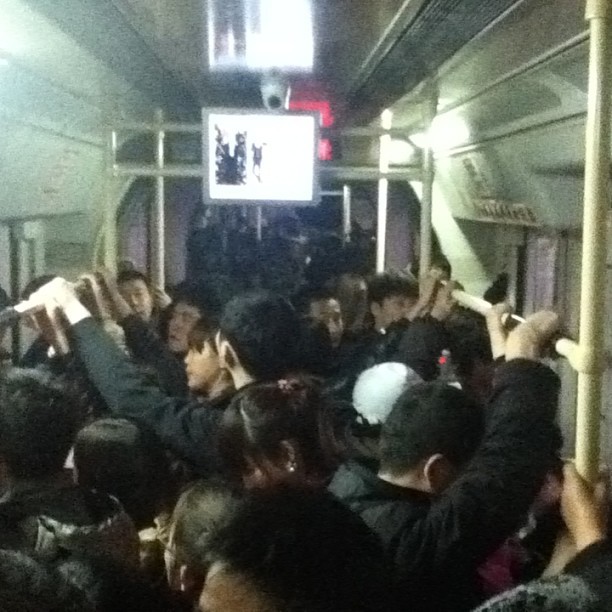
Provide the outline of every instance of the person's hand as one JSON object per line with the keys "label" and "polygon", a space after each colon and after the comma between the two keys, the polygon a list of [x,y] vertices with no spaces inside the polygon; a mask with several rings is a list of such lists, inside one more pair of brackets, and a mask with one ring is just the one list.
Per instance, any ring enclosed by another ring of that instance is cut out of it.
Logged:
{"label": "person's hand", "polygon": [[75,285],[60,277],[56,277],[48,283],[44,285],[30,296],[30,301],[34,303],[40,303],[51,309],[59,308],[63,310],[69,307],[79,300],[76,290]]}
{"label": "person's hand", "polygon": [[116,280],[113,274],[105,268],[102,268],[97,270],[95,275],[103,294],[108,301],[111,311],[112,316],[116,321],[120,321],[133,314],[133,310],[120,293]]}
{"label": "person's hand", "polygon": [[493,358],[497,359],[505,355],[506,347],[506,332],[503,321],[504,317],[512,312],[511,306],[505,302],[499,304],[493,305],[491,309],[485,314],[485,318],[491,346]]}
{"label": "person's hand", "polygon": [[565,523],[575,543],[577,552],[579,552],[595,542],[605,539],[607,534],[607,519],[609,503],[609,477],[607,471],[602,473],[594,487],[581,477],[572,463],[567,463],[564,467],[564,482],[561,497],[561,513]]}
{"label": "person's hand", "polygon": [[411,321],[426,314],[431,308],[434,301],[439,284],[439,281],[431,275],[426,275],[419,281],[419,298],[406,317]]}
{"label": "person's hand", "polygon": [[491,309],[486,312],[485,316],[487,323],[490,321],[497,322],[502,326],[504,322],[504,315],[512,314],[513,310],[512,306],[506,302],[502,302],[497,304],[492,305]]}
{"label": "person's hand", "polygon": [[100,320],[106,320],[112,318],[112,306],[109,302],[95,274],[84,274],[79,277],[79,281],[77,287],[77,292],[83,305]]}
{"label": "person's hand", "polygon": [[77,294],[74,284],[67,281],[60,277],[56,277],[31,295],[30,301],[44,305],[46,311],[51,321],[57,321],[59,312],[63,314],[70,324],[75,324],[81,320],[91,316],[90,312],[82,305]]}
{"label": "person's hand", "polygon": [[431,311],[431,316],[441,321],[446,320],[451,313],[456,303],[451,293],[459,288],[458,284],[454,281],[449,281],[439,287]]}
{"label": "person's hand", "polygon": [[532,315],[523,323],[522,323],[509,333],[506,343],[506,361],[518,358],[536,360],[541,356],[542,349],[551,339],[559,327],[559,317],[555,313],[548,311],[542,311]]}
{"label": "person's hand", "polygon": [[162,311],[166,309],[172,302],[171,298],[162,288],[155,286],[151,286],[151,293],[153,300],[153,302],[158,311]]}

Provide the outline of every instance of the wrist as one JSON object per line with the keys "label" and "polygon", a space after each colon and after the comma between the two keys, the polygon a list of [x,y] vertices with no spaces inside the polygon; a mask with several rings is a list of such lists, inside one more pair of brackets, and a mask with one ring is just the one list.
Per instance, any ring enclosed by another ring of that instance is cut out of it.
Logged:
{"label": "wrist", "polygon": [[580,532],[575,535],[575,539],[577,552],[584,550],[593,544],[602,541],[606,539],[607,535],[605,531],[597,527],[593,527],[591,528],[581,529]]}
{"label": "wrist", "polygon": [[91,313],[83,306],[79,300],[75,298],[65,303],[62,307],[63,312],[70,325],[75,325],[82,320],[91,317]]}

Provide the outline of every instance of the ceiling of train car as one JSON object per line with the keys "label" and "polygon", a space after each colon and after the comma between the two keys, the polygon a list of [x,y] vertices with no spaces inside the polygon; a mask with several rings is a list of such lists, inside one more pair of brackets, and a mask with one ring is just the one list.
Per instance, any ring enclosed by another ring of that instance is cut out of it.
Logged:
{"label": "ceiling of train car", "polygon": [[[261,104],[259,89],[259,71],[241,71],[215,72],[207,70],[208,58],[204,57],[209,33],[205,26],[205,6],[208,0],[178,0],[170,5],[164,0],[112,0],[130,24],[182,79],[197,91],[200,100],[207,105],[235,105],[238,99],[241,106],[257,106]],[[381,41],[389,37],[401,23],[408,5],[422,4],[424,0],[312,0],[314,22],[315,58],[312,72],[308,74],[292,74],[303,92],[308,87],[328,92],[338,106],[342,106],[347,94],[359,81],[361,73],[375,60]],[[243,14],[246,4],[264,3],[241,0],[211,0],[211,5],[223,5],[225,10],[234,10],[237,15]]]}
{"label": "ceiling of train car", "polygon": [[[301,84],[323,84],[322,90],[329,92],[345,120],[352,123],[368,120],[412,89],[517,0],[346,0],[311,0],[314,13],[315,58],[312,74],[302,75]],[[30,6],[59,23],[65,32],[169,110],[178,109],[196,111],[199,104],[256,106],[260,104],[258,71],[220,72],[208,70],[204,51],[207,45],[206,8],[209,3],[242,14],[250,4],[265,4],[263,0],[88,0],[61,2],[54,0],[27,0]],[[272,6],[277,0],[265,0]]]}

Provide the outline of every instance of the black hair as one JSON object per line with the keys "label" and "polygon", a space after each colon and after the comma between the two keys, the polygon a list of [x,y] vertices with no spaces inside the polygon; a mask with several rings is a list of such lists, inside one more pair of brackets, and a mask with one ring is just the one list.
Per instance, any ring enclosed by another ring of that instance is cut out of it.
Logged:
{"label": "black hair", "polygon": [[368,304],[376,303],[381,304],[385,299],[396,296],[402,296],[417,299],[419,295],[418,284],[411,278],[404,275],[388,273],[384,273],[376,275],[368,280]]}
{"label": "black hair", "polygon": [[227,522],[214,534],[209,543],[208,558],[210,563],[220,563],[227,571],[241,574],[269,598],[277,610],[285,612],[368,612],[394,609],[389,598],[392,590],[391,577],[380,542],[359,517],[325,491],[281,490],[253,493],[237,504]]}
{"label": "black hair", "polygon": [[220,325],[221,335],[230,343],[242,365],[249,374],[260,380],[270,380],[282,377],[296,368],[299,363],[299,351],[301,327],[299,317],[293,307],[285,298],[272,294],[256,292],[239,296],[231,300],[225,307]]}
{"label": "black hair", "polygon": [[149,526],[171,494],[170,477],[170,465],[158,437],[146,428],[124,419],[107,418],[95,421],[78,432],[74,447],[74,462],[80,485],[106,493],[115,497],[119,500],[139,530]]}
{"label": "black hair", "polygon": [[338,300],[338,297],[332,289],[326,286],[304,286],[296,293],[292,300],[292,302],[299,313],[305,316],[309,315],[310,304],[320,301],[325,301],[333,299]]}
{"label": "black hair", "polygon": [[492,284],[485,292],[483,298],[487,301],[493,304],[497,304],[505,301],[508,295],[510,279],[508,273],[500,273]]}
{"label": "black hair", "polygon": [[236,500],[235,494],[225,485],[202,481],[198,481],[191,484],[181,495],[174,509],[172,516],[173,541],[176,551],[176,560],[179,565],[186,565],[192,570],[205,572],[208,543],[212,533],[222,524],[226,517],[228,510]]}
{"label": "black hair", "polygon": [[447,257],[441,253],[437,253],[439,254],[433,256],[431,263],[431,268],[438,268],[451,278],[452,274],[452,267]]}
{"label": "black hair", "polygon": [[209,343],[212,348],[216,353],[217,350],[215,336],[218,330],[218,321],[213,319],[201,318],[195,324],[188,335],[188,344],[189,348],[201,352],[203,349],[205,344]]}
{"label": "black hair", "polygon": [[148,287],[150,287],[150,282],[147,276],[143,273],[139,271],[135,270],[123,270],[119,272],[116,280],[117,284],[121,284],[134,281],[141,281]]}
{"label": "black hair", "polygon": [[492,363],[493,359],[489,336],[484,318],[479,314],[457,306],[445,322],[445,328],[448,334],[449,346],[454,366],[459,377],[464,380],[471,375],[477,363]]}
{"label": "black hair", "polygon": [[395,475],[401,475],[417,466],[419,462],[436,454],[440,453],[456,467],[460,467],[470,459],[481,441],[484,429],[483,410],[461,390],[441,382],[432,382],[417,385],[404,392],[397,401],[382,427],[380,442],[381,469]]}
{"label": "black hair", "polygon": [[297,475],[315,482],[323,482],[331,475],[337,466],[337,458],[330,409],[323,395],[320,385],[311,379],[294,379],[250,385],[238,392],[225,411],[218,433],[219,449],[225,464],[232,474],[238,478],[249,472],[249,460],[262,467],[265,459],[276,464],[283,453],[282,443],[288,441],[295,445],[302,464],[302,474]]}
{"label": "black hair", "polygon": [[37,370],[15,369],[9,370],[0,383],[0,454],[8,466],[11,476],[18,478],[42,478],[54,475],[62,470],[79,424],[79,402],[68,393],[65,387],[52,380],[49,375]]}
{"label": "black hair", "polygon": [[4,550],[0,550],[0,612],[85,612],[93,609],[78,590],[72,586],[51,568],[44,565],[20,552]]}
{"label": "black hair", "polygon": [[211,285],[200,283],[181,283],[176,287],[172,293],[173,303],[171,308],[181,303],[197,308],[202,316],[207,319],[218,320],[221,309],[218,293]]}
{"label": "black hair", "polygon": [[325,324],[309,317],[305,317],[302,322],[303,329],[302,334],[302,343],[300,348],[301,360],[301,369],[308,374],[319,377],[326,377],[330,376],[333,370],[334,362],[334,351],[329,331]]}

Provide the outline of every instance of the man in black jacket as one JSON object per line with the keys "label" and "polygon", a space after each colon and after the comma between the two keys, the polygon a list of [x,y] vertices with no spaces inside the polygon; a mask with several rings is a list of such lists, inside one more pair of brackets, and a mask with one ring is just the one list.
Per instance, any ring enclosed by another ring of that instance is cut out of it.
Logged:
{"label": "man in black jacket", "polygon": [[[63,279],[57,278],[40,290],[36,298],[50,310],[61,310],[71,327],[74,350],[83,363],[91,380],[115,415],[144,423],[156,433],[164,445],[189,464],[203,477],[218,472],[220,468],[216,447],[216,433],[223,411],[231,398],[224,396],[222,404],[218,404],[169,396],[148,381],[141,371],[113,342],[95,322],[86,308],[80,303],[72,285]],[[258,380],[271,380],[282,377],[294,368],[297,360],[296,349],[299,345],[300,322],[298,316],[288,302],[281,297],[265,294],[253,294],[233,299],[225,308],[217,341],[221,361],[232,377],[236,390]]]}
{"label": "man in black jacket", "polygon": [[499,368],[492,399],[484,415],[461,391],[439,383],[425,383],[406,392],[398,401],[382,429],[379,473],[355,462],[342,466],[329,487],[357,513],[381,538],[395,564],[400,595],[406,609],[427,612],[462,611],[471,609],[481,598],[477,582],[477,569],[520,524],[543,481],[557,439],[554,421],[559,380],[550,370],[536,361],[539,349],[556,328],[557,318],[551,313],[539,313],[510,334],[507,345],[507,363]]}

